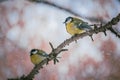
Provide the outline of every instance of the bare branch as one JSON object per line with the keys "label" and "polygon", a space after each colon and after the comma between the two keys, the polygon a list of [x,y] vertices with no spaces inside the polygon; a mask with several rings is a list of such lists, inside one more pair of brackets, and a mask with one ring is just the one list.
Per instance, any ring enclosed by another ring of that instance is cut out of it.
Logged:
{"label": "bare branch", "polygon": [[[98,28],[99,27],[95,27],[94,30],[91,30],[87,32],[85,32],[81,34],[70,37],[72,38],[67,39],[56,48],[55,49],[51,43],[49,43],[52,49],[52,50],[49,55],[49,58],[44,59],[44,60],[37,65],[35,65],[35,66],[32,70],[27,76],[23,76],[19,78],[13,79],[7,79],[10,80],[33,80],[34,76],[38,73],[39,73],[39,70],[43,68],[43,65],[48,64],[49,61],[53,60],[55,64],[55,59],[58,63],[57,55],[61,52],[65,51],[68,49],[63,49],[64,47],[75,41],[77,41],[77,40],[86,36],[90,36],[92,39],[92,35],[95,34],[99,33],[100,32],[104,32],[105,36],[106,35],[106,31],[109,30],[114,34],[120,38],[120,35],[116,32],[114,30],[112,27],[112,26],[117,24],[120,20],[120,12],[117,16],[110,21],[104,25],[102,25]],[[79,14],[75,13],[72,11],[68,9],[64,8],[52,3],[42,0],[33,0],[36,1],[46,4],[53,6],[68,12],[77,16],[81,16]]]}
{"label": "bare branch", "polygon": [[[120,20],[120,14],[118,14],[118,16],[114,18],[109,22],[103,26],[100,27],[96,29],[92,30],[88,32],[83,33],[76,36],[72,36],[71,38],[67,39],[57,47],[54,51],[54,53],[59,54],[59,53],[64,47],[68,45],[74,41],[80,39],[78,38],[83,38],[83,37],[91,35],[96,34],[97,31],[98,33],[101,32],[105,32],[105,31],[110,29],[112,26],[113,25],[117,24]],[[44,64],[43,65],[46,63],[46,59],[42,61],[44,61],[44,63],[42,62],[38,65],[40,65]],[[48,61],[50,61],[54,58],[52,58]],[[52,51],[50,54],[53,53]],[[35,69],[36,71],[37,66]],[[116,22],[113,21],[114,19],[115,21]],[[31,73],[33,73],[32,70]],[[34,72],[34,69],[33,70]]]}
{"label": "bare branch", "polygon": [[[23,77],[23,75],[21,78],[15,79],[7,79],[10,80],[32,80],[34,78],[35,74],[37,74],[40,69],[44,67],[41,67],[45,64],[46,64],[50,61],[56,59],[53,57],[55,53],[57,55],[55,56],[56,58],[58,54],[62,51],[64,47],[68,45],[74,41],[78,40],[79,38],[83,38],[83,37],[91,35],[96,34],[100,32],[106,32],[106,30],[111,30],[112,26],[117,24],[120,20],[120,14],[118,14],[118,16],[114,18],[106,24],[98,28],[93,29],[95,30],[90,30],[89,32],[85,32],[81,34],[74,36],[70,37],[72,38],[67,39],[56,48],[54,49],[51,43],[50,42],[51,47],[55,50],[52,50],[48,59],[47,58],[45,59],[33,68],[31,72],[26,76]],[[118,34],[116,33],[114,34],[117,34],[118,38],[120,35],[118,37]]]}

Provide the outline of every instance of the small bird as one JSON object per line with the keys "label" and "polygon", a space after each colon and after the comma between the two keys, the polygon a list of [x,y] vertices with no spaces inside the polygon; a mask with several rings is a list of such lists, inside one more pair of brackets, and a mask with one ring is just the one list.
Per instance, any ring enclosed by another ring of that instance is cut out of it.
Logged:
{"label": "small bird", "polygon": [[42,50],[36,49],[32,49],[30,52],[30,54],[31,62],[35,65],[39,64],[41,61],[48,57],[48,54]]}
{"label": "small bird", "polygon": [[72,35],[80,34],[89,30],[93,30],[92,29],[90,25],[88,25],[88,23],[83,21],[83,20],[73,17],[67,17],[64,23],[65,23],[67,32]]}

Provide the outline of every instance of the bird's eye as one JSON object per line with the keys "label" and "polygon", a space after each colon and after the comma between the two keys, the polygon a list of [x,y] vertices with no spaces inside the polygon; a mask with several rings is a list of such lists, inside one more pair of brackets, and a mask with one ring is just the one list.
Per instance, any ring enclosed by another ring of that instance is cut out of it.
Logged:
{"label": "bird's eye", "polygon": [[39,51],[36,49],[32,49],[30,53],[33,54],[35,54]]}

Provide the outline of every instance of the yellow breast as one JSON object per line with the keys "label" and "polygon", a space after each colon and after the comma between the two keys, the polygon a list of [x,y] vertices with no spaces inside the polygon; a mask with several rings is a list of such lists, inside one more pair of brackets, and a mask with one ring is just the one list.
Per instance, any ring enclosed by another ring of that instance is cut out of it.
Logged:
{"label": "yellow breast", "polygon": [[82,32],[86,32],[85,31],[80,29],[76,27],[75,27],[73,23],[67,23],[66,28],[67,32],[72,35],[84,33]]}
{"label": "yellow breast", "polygon": [[38,64],[43,60],[46,58],[44,57],[39,56],[41,55],[35,54],[33,55],[31,55],[31,62],[36,65],[37,64]]}

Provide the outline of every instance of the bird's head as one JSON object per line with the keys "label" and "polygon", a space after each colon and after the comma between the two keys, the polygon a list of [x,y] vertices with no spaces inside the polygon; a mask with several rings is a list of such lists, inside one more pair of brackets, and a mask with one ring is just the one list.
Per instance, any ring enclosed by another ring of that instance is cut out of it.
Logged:
{"label": "bird's head", "polygon": [[30,51],[30,55],[33,55],[38,53],[40,51],[37,49],[33,49]]}
{"label": "bird's head", "polygon": [[73,17],[67,17],[64,23],[66,24],[72,22],[73,21]]}

